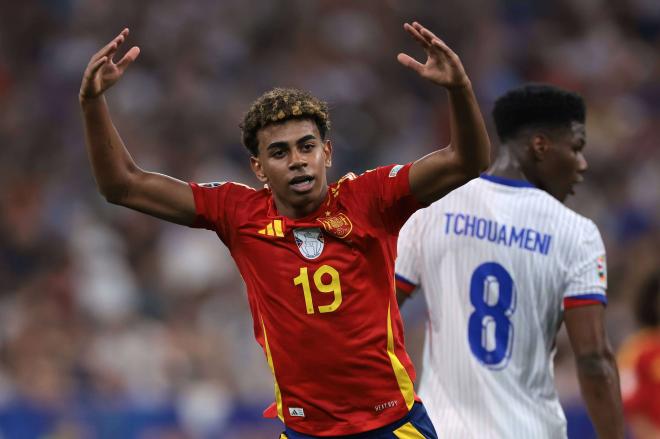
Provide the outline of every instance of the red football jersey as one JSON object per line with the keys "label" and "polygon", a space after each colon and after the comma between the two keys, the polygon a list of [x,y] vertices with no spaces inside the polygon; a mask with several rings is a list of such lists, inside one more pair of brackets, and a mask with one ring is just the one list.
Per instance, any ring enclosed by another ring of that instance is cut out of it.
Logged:
{"label": "red football jersey", "polygon": [[622,380],[622,393],[625,412],[630,416],[642,415],[654,424],[656,428],[660,428],[660,332],[648,330],[642,332],[631,341],[627,343],[625,357],[620,359],[620,364]]}
{"label": "red football jersey", "polygon": [[382,167],[356,177],[351,173],[329,187],[327,197],[317,211],[301,219],[291,219],[278,214],[269,189],[257,190],[236,183],[192,184],[198,218],[195,227],[213,229],[230,250],[244,280],[253,318],[255,337],[263,349],[274,377],[278,417],[290,428],[301,433],[315,435],[347,435],[378,428],[405,416],[416,398],[413,388],[415,372],[404,346],[403,327],[396,302],[394,286],[394,265],[398,232],[409,216],[421,206],[409,191],[409,164]]}

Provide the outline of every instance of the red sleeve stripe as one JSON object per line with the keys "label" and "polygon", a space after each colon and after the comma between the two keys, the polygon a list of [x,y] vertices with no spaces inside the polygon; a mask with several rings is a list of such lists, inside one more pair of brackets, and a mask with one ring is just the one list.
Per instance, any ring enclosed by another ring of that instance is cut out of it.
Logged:
{"label": "red sleeve stripe", "polygon": [[564,298],[563,305],[564,303],[564,309],[567,309],[584,306],[600,304],[606,306],[607,304],[607,296],[600,294],[586,294],[582,295],[569,297]]}
{"label": "red sleeve stripe", "polygon": [[395,274],[395,283],[397,288],[402,291],[409,296],[413,292],[417,285],[399,274]]}

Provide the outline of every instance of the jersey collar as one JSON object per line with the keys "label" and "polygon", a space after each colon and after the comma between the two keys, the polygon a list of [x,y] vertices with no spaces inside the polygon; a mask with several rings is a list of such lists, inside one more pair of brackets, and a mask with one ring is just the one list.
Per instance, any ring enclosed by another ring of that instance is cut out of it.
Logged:
{"label": "jersey collar", "polygon": [[484,179],[495,183],[504,185],[512,187],[527,188],[537,188],[533,184],[528,181],[524,180],[511,179],[499,176],[492,175],[486,174],[481,174],[480,177]]}

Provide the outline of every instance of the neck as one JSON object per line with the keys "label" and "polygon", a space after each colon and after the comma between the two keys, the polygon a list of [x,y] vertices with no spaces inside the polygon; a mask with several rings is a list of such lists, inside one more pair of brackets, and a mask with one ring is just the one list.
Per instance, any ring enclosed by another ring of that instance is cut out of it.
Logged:
{"label": "neck", "polygon": [[312,200],[306,200],[298,204],[288,203],[280,198],[273,192],[273,198],[278,214],[293,219],[298,219],[303,218],[316,211],[326,198],[327,194],[327,185],[323,187],[323,188],[319,197]]}
{"label": "neck", "polygon": [[530,181],[524,173],[522,165],[509,146],[505,145],[501,145],[498,155],[495,161],[487,172],[489,175],[493,175],[510,179],[519,180]]}

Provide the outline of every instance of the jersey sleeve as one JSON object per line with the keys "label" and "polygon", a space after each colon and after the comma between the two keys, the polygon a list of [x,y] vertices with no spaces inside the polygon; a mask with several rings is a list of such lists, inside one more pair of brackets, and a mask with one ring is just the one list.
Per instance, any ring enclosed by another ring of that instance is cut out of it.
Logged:
{"label": "jersey sleeve", "polygon": [[403,292],[409,295],[421,284],[421,276],[420,269],[421,265],[420,242],[418,238],[420,234],[419,227],[421,227],[421,218],[423,211],[418,211],[412,215],[408,221],[403,226],[400,231],[397,246],[397,256],[395,268],[396,273],[395,276],[396,287]]}
{"label": "jersey sleeve", "polygon": [[241,184],[226,182],[202,183],[201,184],[190,182],[189,185],[192,190],[195,202],[196,218],[191,227],[196,228],[203,228],[215,231],[223,242],[230,247],[231,239],[231,231],[235,230],[236,219],[238,208],[244,201],[247,193],[254,193],[253,189]]}
{"label": "jersey sleeve", "polygon": [[606,290],[607,286],[607,274],[605,250],[600,234],[595,224],[589,221],[582,234],[573,253],[575,255],[572,261],[567,284],[564,294],[563,303],[565,309],[595,304],[607,304]]}
{"label": "jersey sleeve", "polygon": [[358,202],[364,206],[369,206],[370,216],[374,222],[382,224],[389,233],[397,234],[408,218],[417,210],[423,207],[416,199],[410,190],[409,173],[412,163],[404,165],[392,165],[376,168],[361,175],[355,180],[359,181]]}

